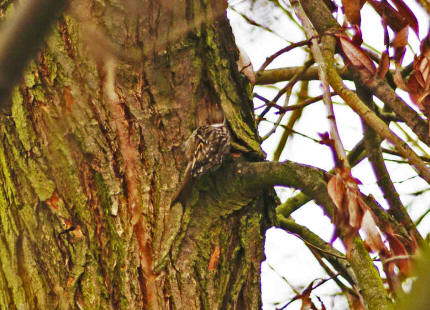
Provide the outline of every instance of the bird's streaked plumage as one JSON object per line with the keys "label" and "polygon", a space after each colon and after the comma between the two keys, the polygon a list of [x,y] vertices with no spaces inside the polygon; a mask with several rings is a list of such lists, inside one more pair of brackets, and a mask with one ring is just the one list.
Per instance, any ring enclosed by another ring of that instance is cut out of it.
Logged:
{"label": "bird's streaked plumage", "polygon": [[189,162],[189,167],[192,177],[197,177],[201,175],[215,170],[220,166],[227,155],[230,151],[230,136],[228,128],[225,124],[221,123],[222,124],[215,124],[202,126],[196,129],[186,141],[184,144],[184,149]]}
{"label": "bird's streaked plumage", "polygon": [[214,171],[219,168],[230,152],[230,133],[225,123],[219,124],[205,125],[196,129],[184,143],[184,149],[188,164],[184,174],[184,177],[181,185],[172,199],[171,204],[172,205],[178,201],[182,201],[188,194],[195,180],[202,175]]}

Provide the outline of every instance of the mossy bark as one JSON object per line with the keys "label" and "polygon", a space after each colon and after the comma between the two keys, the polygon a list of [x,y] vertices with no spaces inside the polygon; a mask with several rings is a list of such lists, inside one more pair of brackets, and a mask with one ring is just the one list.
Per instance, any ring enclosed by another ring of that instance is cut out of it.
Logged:
{"label": "mossy bark", "polygon": [[222,120],[225,114],[233,132],[235,150],[242,153],[242,160],[258,160],[263,157],[258,142],[247,80],[236,69],[237,50],[225,13],[225,1],[100,1],[76,0],[61,18],[37,58],[30,65],[20,85],[13,91],[11,114],[2,116],[0,126],[0,309],[256,309],[260,307],[259,267],[263,256],[263,238],[265,229],[271,224],[274,202],[271,192],[262,191],[242,199],[215,198],[218,178],[208,174],[196,183],[196,194],[187,203],[170,206],[170,201],[180,184],[186,163],[180,146],[196,126]]}

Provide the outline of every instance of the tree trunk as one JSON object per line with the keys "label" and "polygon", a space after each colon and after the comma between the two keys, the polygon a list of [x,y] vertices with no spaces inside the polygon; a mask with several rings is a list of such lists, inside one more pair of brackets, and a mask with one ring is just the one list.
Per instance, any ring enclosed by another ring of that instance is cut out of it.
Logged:
{"label": "tree trunk", "polygon": [[[0,125],[1,138],[0,147],[0,309],[260,309],[260,263],[263,258],[263,237],[266,228],[272,224],[274,202],[272,190],[253,193],[219,191],[219,181],[235,175],[238,161],[254,161],[263,159],[256,132],[248,81],[236,68],[237,50],[225,12],[226,1],[155,1],[149,0],[111,1],[75,0],[59,21],[37,59],[31,63],[21,84],[13,91],[11,115],[3,115]],[[170,206],[172,198],[181,184],[186,163],[181,144],[200,125],[222,121],[225,116],[231,129],[235,156],[218,171],[197,179],[186,199]]]}

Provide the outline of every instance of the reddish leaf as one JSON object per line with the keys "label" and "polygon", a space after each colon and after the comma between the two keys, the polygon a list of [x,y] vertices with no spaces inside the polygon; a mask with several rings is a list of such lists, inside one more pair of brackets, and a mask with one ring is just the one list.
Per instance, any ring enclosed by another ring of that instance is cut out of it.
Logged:
{"label": "reddish leaf", "polygon": [[410,275],[410,274],[412,270],[412,263],[409,257],[409,254],[402,242],[393,234],[387,234],[387,238],[391,249],[394,255],[394,257],[398,256],[400,258],[396,260],[395,259],[395,264],[399,267],[400,271],[405,275]]}
{"label": "reddish leaf", "polygon": [[406,47],[399,47],[394,49],[394,61],[396,65],[396,67],[398,67],[400,68],[406,51]]}
{"label": "reddish leaf", "polygon": [[401,286],[399,279],[396,273],[395,266],[396,266],[394,262],[390,261],[392,262],[385,263],[383,267],[384,272],[386,276],[388,284],[392,292],[398,292]]}
{"label": "reddish leaf", "polygon": [[388,53],[384,51],[381,56],[379,64],[377,71],[377,74],[380,79],[383,79],[388,71],[389,70],[390,62],[389,58]]}
{"label": "reddish leaf", "polygon": [[403,18],[407,21],[408,25],[412,28],[417,35],[418,37],[419,32],[419,28],[417,19],[413,13],[409,8],[403,1],[404,0],[392,0],[397,9]]}
{"label": "reddish leaf", "polygon": [[[382,18],[382,22],[384,26],[384,37],[385,45],[388,47],[389,36],[386,27],[387,24],[395,33],[394,39],[391,43],[395,50],[394,55],[396,66],[400,66],[406,49],[408,34],[408,27],[411,27],[418,36],[418,23],[416,18],[408,6],[404,4],[403,0],[393,0],[394,5],[396,6],[397,10],[386,1],[367,0],[374,8]],[[399,85],[402,85],[402,81],[398,78]]]}
{"label": "reddish leaf", "polygon": [[348,187],[347,192],[347,205],[349,216],[349,225],[354,228],[358,228],[360,227],[362,214],[358,204],[357,197],[357,193],[353,190],[355,189],[349,189]]}
{"label": "reddish leaf", "polygon": [[430,28],[429,30],[429,34],[423,40],[421,43],[421,51],[422,55],[428,58],[430,58]]}
{"label": "reddish leaf", "polygon": [[[327,188],[328,192],[336,207],[334,211],[334,215],[333,219],[335,226],[335,234],[342,232],[344,244],[348,251],[351,247],[353,240],[357,233],[357,232],[361,225],[362,216],[367,207],[363,202],[362,204],[361,194],[358,189],[357,184],[359,181],[351,176],[350,169],[344,169],[337,169],[335,176],[331,177],[328,183]],[[334,241],[336,236],[331,240]]]}
{"label": "reddish leaf", "polygon": [[63,88],[63,95],[66,107],[66,111],[69,113],[71,113],[71,108],[74,103],[75,102],[73,97],[71,93],[71,88],[68,86],[67,86]]}
{"label": "reddish leaf", "polygon": [[339,209],[343,208],[342,207],[345,188],[341,177],[338,173],[329,179],[327,186],[328,193],[331,198],[335,204],[335,206]]}
{"label": "reddish leaf", "polygon": [[71,226],[72,228],[72,221],[68,219],[66,219],[64,220],[65,228],[66,230],[70,228]]}
{"label": "reddish leaf", "polygon": [[[400,66],[396,66],[396,69],[394,75],[394,81],[397,87],[405,91],[409,92],[410,90],[409,85],[406,84],[404,80],[403,79],[401,72],[401,68]],[[409,84],[409,82],[407,83]]]}
{"label": "reddish leaf", "polygon": [[360,46],[363,42],[361,30],[359,26],[357,25],[353,25],[353,30],[354,28],[355,32],[353,36],[352,41],[355,45]]}
{"label": "reddish leaf", "polygon": [[382,18],[384,24],[388,25],[393,31],[397,32],[404,28],[404,27],[408,25],[408,21],[393,7],[386,1],[367,0]]}
{"label": "reddish leaf", "polygon": [[349,64],[353,66],[357,69],[364,80],[367,80],[372,78],[376,72],[376,68],[374,64],[370,58],[359,46],[355,44],[347,37],[343,35],[338,35],[337,38],[342,51],[346,58]]}
{"label": "reddish leaf", "polygon": [[401,31],[396,32],[394,39],[392,42],[392,46],[397,48],[406,46],[408,42],[408,27],[405,27],[400,30]]}
{"label": "reddish leaf", "polygon": [[381,238],[379,231],[371,213],[368,209],[363,216],[362,222],[361,225],[361,229],[366,233],[366,237],[365,239],[366,243],[370,248],[372,251],[378,253],[382,251],[386,251],[386,248]]}
{"label": "reddish leaf", "polygon": [[413,68],[413,72],[409,78],[407,82],[407,88],[409,92],[410,96],[412,100],[420,109],[424,113],[429,120],[430,118],[430,34],[421,42],[421,54],[414,61]]}
{"label": "reddish leaf", "polygon": [[352,24],[355,25],[360,25],[361,19],[360,15],[360,11],[362,7],[362,3],[360,1],[354,0],[342,0],[343,10],[347,20]]}
{"label": "reddish leaf", "polygon": [[406,52],[406,48],[408,35],[408,27],[404,27],[403,29],[395,33],[395,35],[394,39],[391,44],[394,48],[394,59],[396,66],[396,67],[400,67],[401,64],[405,53]]}

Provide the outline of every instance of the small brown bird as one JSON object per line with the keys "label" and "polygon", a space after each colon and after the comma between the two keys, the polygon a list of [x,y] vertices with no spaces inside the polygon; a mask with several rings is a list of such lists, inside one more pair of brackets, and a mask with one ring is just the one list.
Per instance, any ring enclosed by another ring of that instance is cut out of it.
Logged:
{"label": "small brown bird", "polygon": [[189,167],[192,177],[197,177],[208,172],[216,170],[222,163],[225,157],[230,151],[230,135],[227,126],[223,123],[202,126],[196,129],[184,143],[184,148],[186,156],[189,162]]}
{"label": "small brown bird", "polygon": [[229,153],[231,147],[229,130],[225,122],[221,123],[202,126],[196,129],[184,143],[184,149],[188,164],[185,173],[184,181],[174,197],[171,204],[172,205],[180,199],[187,186],[191,184],[194,179],[202,175],[215,170],[219,168]]}

